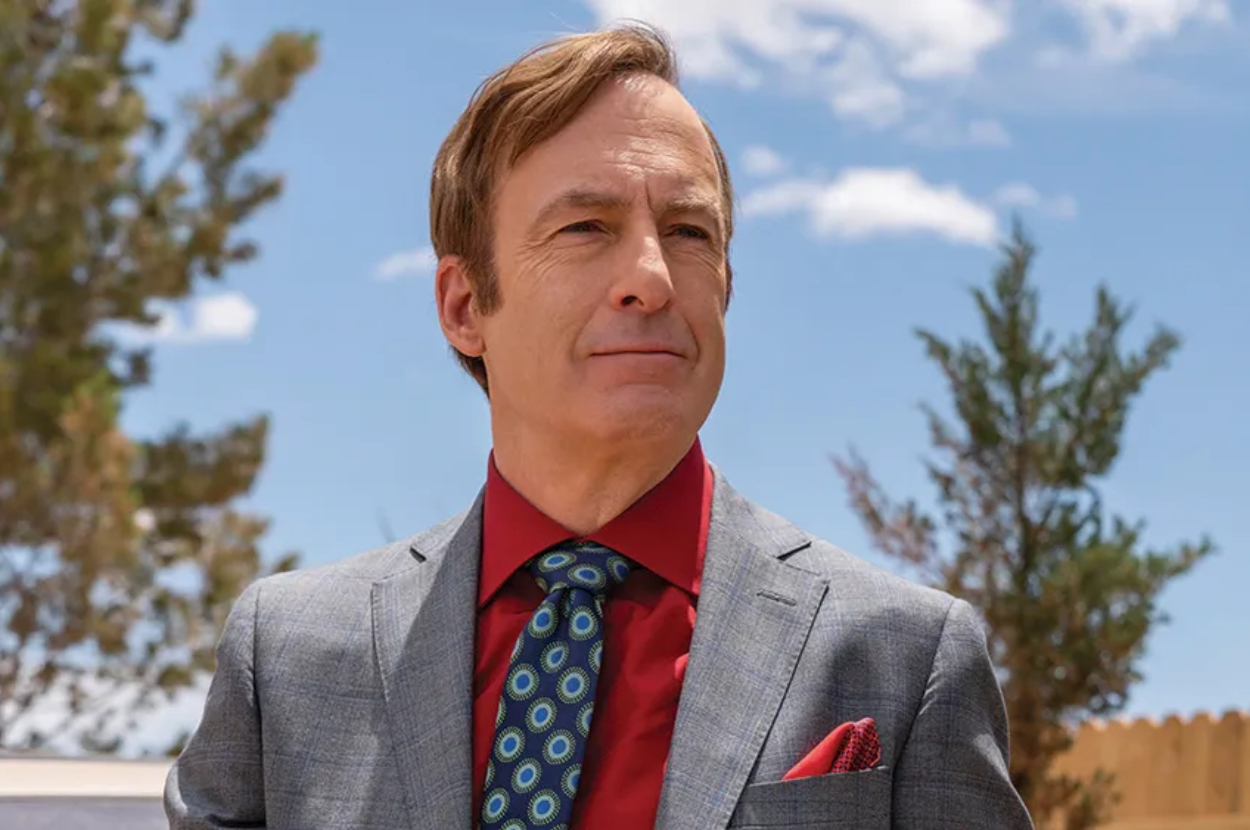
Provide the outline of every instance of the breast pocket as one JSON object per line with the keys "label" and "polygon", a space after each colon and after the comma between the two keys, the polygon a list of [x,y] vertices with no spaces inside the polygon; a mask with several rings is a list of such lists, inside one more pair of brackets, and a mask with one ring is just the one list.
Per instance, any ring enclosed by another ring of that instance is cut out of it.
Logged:
{"label": "breast pocket", "polygon": [[868,771],[817,776],[786,781],[748,785],[744,790],[728,827],[743,830],[751,828],[818,828],[868,830],[888,830],[890,824],[892,771],[886,767],[878,767]]}

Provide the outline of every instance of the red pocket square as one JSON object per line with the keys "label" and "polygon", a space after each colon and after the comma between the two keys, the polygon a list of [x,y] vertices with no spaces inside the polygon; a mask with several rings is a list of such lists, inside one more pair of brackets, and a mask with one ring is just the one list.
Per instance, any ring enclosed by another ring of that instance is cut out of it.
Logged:
{"label": "red pocket square", "polygon": [[787,780],[836,773],[856,772],[870,769],[879,763],[881,754],[879,736],[874,719],[867,718],[856,722],[848,722],[836,728],[784,776],[782,780]]}

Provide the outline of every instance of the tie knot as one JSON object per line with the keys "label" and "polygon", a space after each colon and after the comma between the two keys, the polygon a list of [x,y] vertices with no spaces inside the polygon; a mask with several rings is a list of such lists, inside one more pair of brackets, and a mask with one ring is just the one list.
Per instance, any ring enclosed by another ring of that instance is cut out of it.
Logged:
{"label": "tie knot", "polygon": [[540,587],[549,594],[561,588],[569,587],[580,588],[601,597],[625,580],[632,567],[632,562],[609,548],[594,542],[571,542],[559,545],[541,554],[529,563],[528,569]]}

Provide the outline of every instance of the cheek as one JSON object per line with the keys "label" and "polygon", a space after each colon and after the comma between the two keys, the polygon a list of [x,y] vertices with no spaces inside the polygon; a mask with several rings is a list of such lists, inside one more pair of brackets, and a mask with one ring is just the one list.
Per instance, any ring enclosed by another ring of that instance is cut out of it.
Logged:
{"label": "cheek", "polygon": [[515,366],[523,374],[534,377],[550,376],[561,371],[566,356],[572,353],[581,329],[581,308],[565,293],[551,290],[551,284],[526,286],[537,290],[516,291],[506,299],[500,311],[506,322],[502,320],[495,346],[502,360]]}
{"label": "cheek", "polygon": [[596,277],[607,271],[603,262],[603,252],[590,246],[575,248],[547,248],[527,254],[522,260],[512,287],[519,300],[525,307],[532,321],[548,321],[559,325],[588,305],[594,304],[602,287]]}
{"label": "cheek", "polygon": [[705,247],[696,247],[692,246],[684,250],[673,251],[668,258],[670,271],[675,277],[679,276],[686,289],[683,293],[696,294],[702,299],[715,300],[717,307],[723,310],[728,286],[727,270],[724,258],[718,253]]}
{"label": "cheek", "polygon": [[684,315],[700,337],[723,337],[725,321],[727,285],[723,269],[708,267],[689,270],[684,280],[685,290],[678,292],[684,309]]}

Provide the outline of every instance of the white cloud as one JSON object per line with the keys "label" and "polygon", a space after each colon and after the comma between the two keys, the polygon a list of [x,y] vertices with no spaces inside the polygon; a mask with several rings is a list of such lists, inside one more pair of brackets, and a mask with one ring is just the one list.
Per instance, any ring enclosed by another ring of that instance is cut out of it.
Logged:
{"label": "white cloud", "polygon": [[814,232],[821,236],[853,240],[885,236],[932,235],[953,243],[990,246],[998,239],[997,219],[992,208],[969,197],[952,185],[936,185],[925,182],[914,170],[853,168],[844,171],[832,180],[790,179],[751,193],[743,200],[743,213],[748,216],[805,214]]}
{"label": "white cloud", "polygon": [[897,123],[903,118],[906,108],[906,97],[901,87],[891,79],[879,61],[875,52],[865,41],[856,39],[848,43],[837,63],[829,70],[827,76],[832,83],[831,104],[836,114],[852,120],[860,120],[871,126],[881,128]]}
{"label": "white cloud", "polygon": [[726,81],[746,86],[759,85],[768,70],[778,70],[792,78],[828,80],[833,88],[820,87],[819,94],[828,99],[840,116],[879,127],[899,121],[906,96],[900,79],[931,79],[965,75],[973,71],[982,55],[1005,39],[1009,32],[1007,9],[1001,0],[726,0],[584,0],[601,24],[627,18],[643,20],[663,28],[676,42],[685,74],[701,79]]}
{"label": "white cloud", "polygon": [[393,253],[381,261],[378,265],[375,272],[377,279],[384,281],[391,281],[405,276],[424,275],[432,272],[437,265],[437,257],[432,247],[426,246],[415,249]]}
{"label": "white cloud", "polygon": [[[1200,21],[1215,24],[1231,21],[1231,0],[1051,0],[1041,4],[1023,0],[582,0],[600,25],[627,18],[643,20],[661,27],[675,40],[685,76],[755,88],[784,84],[792,91],[828,102],[840,120],[880,130],[893,127],[930,146],[1005,146],[1009,141],[1001,125],[986,111],[965,126],[935,128],[929,123],[936,115],[949,119],[954,101],[1012,108],[1032,106],[1030,90],[1052,71],[1032,60],[1035,55],[1059,55],[1066,62],[1088,65],[1077,77],[1091,75],[1094,65],[1126,64],[1151,44],[1182,36]],[[1055,39],[1054,16],[1075,22],[1085,34],[1081,56]],[[1096,77],[1075,87],[1063,87],[1063,96],[1088,95]],[[994,72],[978,71],[993,52]]]}
{"label": "white cloud", "polygon": [[981,54],[1001,41],[1008,33],[1007,13],[1000,0],[741,0],[584,0],[602,23],[624,18],[642,19],[665,28],[679,43],[689,71],[701,77],[730,78],[750,77],[753,69],[741,54],[742,50],[792,68],[806,68],[810,61],[829,54],[842,42],[849,29],[868,34],[892,55],[900,72],[907,77],[934,77],[971,72]]}
{"label": "white cloud", "polygon": [[198,299],[191,304],[185,324],[175,328],[175,338],[189,343],[207,340],[246,340],[250,338],[260,315],[257,309],[242,293],[232,292]]}
{"label": "white cloud", "polygon": [[902,76],[912,78],[930,78],[965,75],[973,71],[982,55],[1005,40],[1009,33],[1008,10],[1005,4],[996,0],[895,0],[889,3],[878,0],[827,0],[819,5],[831,6],[875,35],[898,59],[898,69]]}
{"label": "white cloud", "polygon": [[785,170],[785,161],[777,152],[766,146],[757,145],[746,148],[743,154],[743,166],[746,174],[756,176],[770,176]]}
{"label": "white cloud", "polygon": [[904,134],[907,139],[919,144],[932,147],[974,147],[1003,148],[1011,145],[1011,137],[1001,122],[995,119],[975,119],[965,123],[958,122],[951,118],[939,115],[935,115],[928,120],[914,124],[906,129]]}
{"label": "white cloud", "polygon": [[1010,145],[1011,139],[1004,126],[998,121],[994,119],[978,119],[968,123],[966,134],[968,142],[976,146],[995,147],[1005,147]]}
{"label": "white cloud", "polygon": [[227,292],[188,300],[184,303],[154,302],[149,306],[158,319],[152,327],[123,325],[116,328],[119,337],[130,342],[190,344],[229,341],[246,341],[251,337],[259,318],[259,311],[246,296],[238,292]]}
{"label": "white cloud", "polygon": [[1189,23],[1221,24],[1231,22],[1232,16],[1227,0],[1055,0],[1063,7],[1070,11],[1083,27],[1092,54],[1102,60],[1121,61],[1133,58],[1153,42],[1176,38]]}
{"label": "white cloud", "polygon": [[761,80],[760,70],[744,57],[744,51],[766,61],[802,71],[810,68],[812,61],[830,52],[842,39],[842,31],[828,22],[810,18],[803,7],[811,0],[795,3],[790,0],[623,0],[584,0],[602,24],[625,18],[644,20],[662,27],[677,43],[684,71],[693,77],[728,81],[748,86],[756,85]]}
{"label": "white cloud", "polygon": [[1047,216],[1058,219],[1073,219],[1077,214],[1077,203],[1073,196],[1066,194],[1048,198],[1043,196],[1031,185],[1021,182],[1013,182],[999,188],[991,197],[990,201],[1001,208],[1024,208],[1035,209]]}

